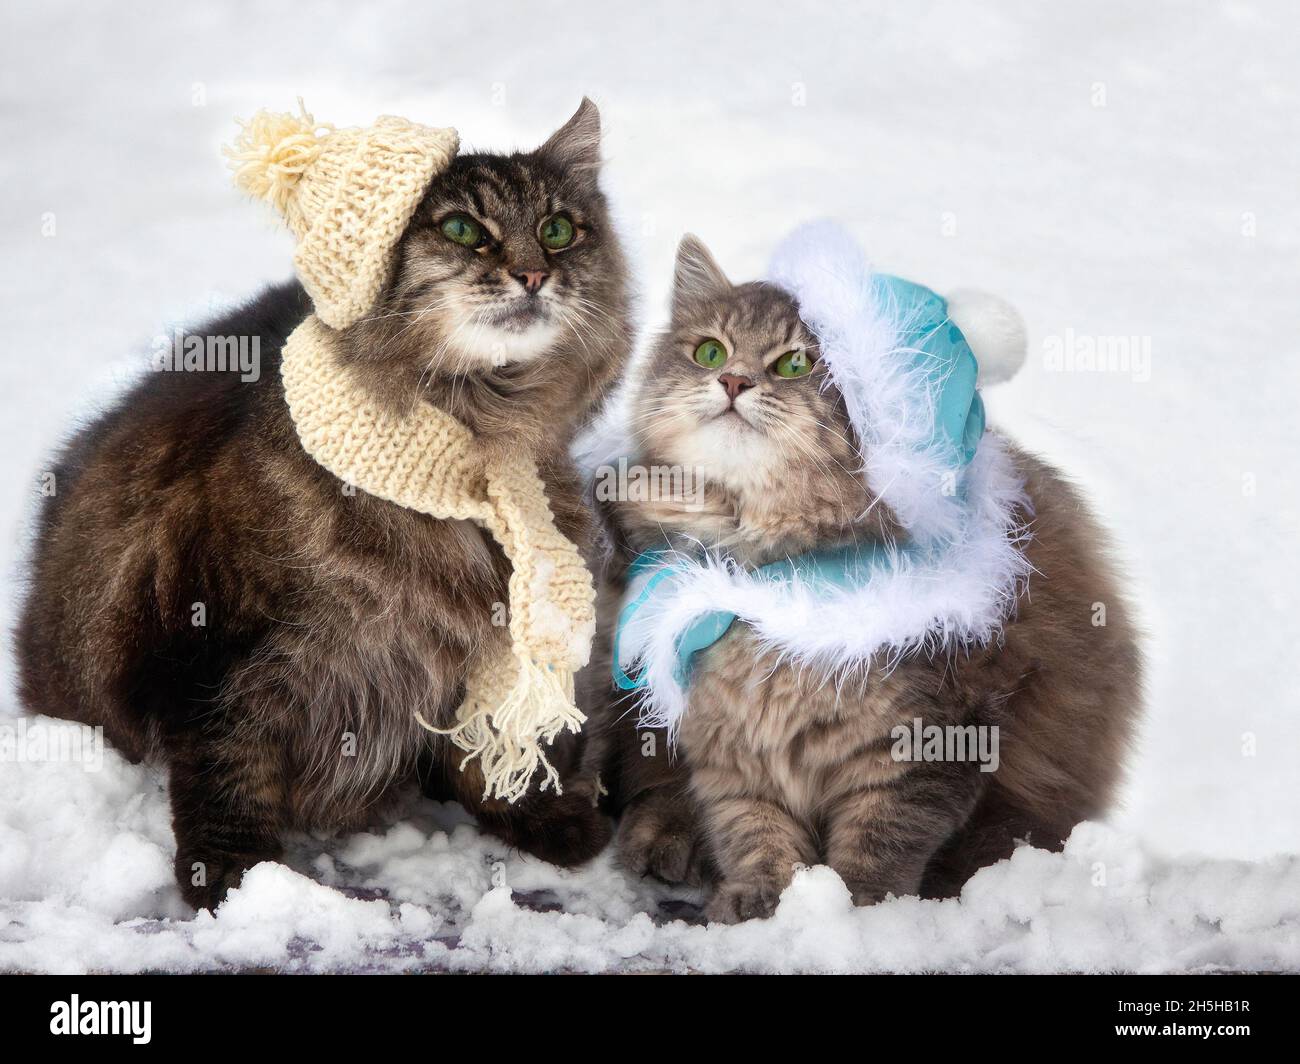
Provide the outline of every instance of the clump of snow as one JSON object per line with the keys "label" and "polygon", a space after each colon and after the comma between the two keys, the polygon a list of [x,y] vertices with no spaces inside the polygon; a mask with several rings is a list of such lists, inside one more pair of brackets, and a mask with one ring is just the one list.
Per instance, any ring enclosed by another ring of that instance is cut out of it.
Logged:
{"label": "clump of snow", "polygon": [[[9,763],[0,774],[0,970],[59,972],[171,970],[402,971],[414,970],[771,972],[1284,970],[1300,967],[1300,857],[1281,857],[1262,862],[1156,859],[1130,835],[1097,823],[1079,825],[1061,854],[1021,846],[1011,858],[974,876],[958,899],[935,902],[903,897],[856,909],[839,877],[826,866],[799,870],[772,918],[731,927],[699,923],[700,894],[626,877],[607,852],[583,869],[566,871],[514,852],[478,831],[458,805],[438,805],[413,794],[388,820],[349,837],[292,838],[284,863],[259,863],[215,912],[194,914],[182,903],[170,871],[172,847],[166,789],[157,771],[129,764],[110,748],[97,772],[70,761]],[[18,718],[0,716],[0,728],[17,726]]]}

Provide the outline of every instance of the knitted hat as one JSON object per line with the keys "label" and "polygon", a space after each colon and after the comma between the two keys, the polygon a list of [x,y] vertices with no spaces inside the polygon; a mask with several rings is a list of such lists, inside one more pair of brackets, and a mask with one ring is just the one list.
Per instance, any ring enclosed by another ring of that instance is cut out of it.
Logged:
{"label": "knitted hat", "polygon": [[299,242],[294,261],[300,279],[313,301],[318,318],[337,330],[355,323],[372,309],[391,273],[396,245],[434,176],[446,168],[459,148],[455,129],[426,127],[395,116],[381,116],[372,127],[339,129],[315,121],[299,101],[300,115],[260,111],[244,123],[234,144],[225,148],[239,188],[276,206]]}

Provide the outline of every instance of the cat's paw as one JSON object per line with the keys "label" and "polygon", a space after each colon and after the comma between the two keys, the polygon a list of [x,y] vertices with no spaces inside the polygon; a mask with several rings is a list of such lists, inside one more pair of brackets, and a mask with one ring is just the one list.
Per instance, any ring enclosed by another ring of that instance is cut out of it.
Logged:
{"label": "cat's paw", "polygon": [[556,865],[570,867],[584,863],[599,854],[611,840],[614,832],[609,818],[596,807],[592,786],[566,783],[563,795],[541,794],[501,812],[480,811],[479,821],[484,828],[525,852]]}
{"label": "cat's paw", "polygon": [[919,896],[921,892],[921,882],[919,876],[892,876],[883,882],[879,876],[864,876],[836,869],[850,892],[854,906],[871,906],[891,897]]}
{"label": "cat's paw", "polygon": [[779,901],[781,891],[775,884],[763,882],[725,881],[718,886],[704,910],[707,922],[733,924],[753,919],[765,919],[773,914]]}
{"label": "cat's paw", "polygon": [[619,861],[629,872],[640,876],[649,875],[670,884],[703,885],[709,878],[708,851],[689,798],[672,795],[660,788],[640,796],[625,809],[619,824],[617,842]]}
{"label": "cat's paw", "polygon": [[266,858],[260,856],[205,853],[177,853],[174,870],[183,900],[196,910],[206,909],[214,912],[230,890],[239,885],[246,870]]}
{"label": "cat's paw", "polygon": [[887,892],[882,891],[873,885],[854,884],[850,882],[845,884],[849,887],[853,904],[860,907],[873,905],[887,897]]}

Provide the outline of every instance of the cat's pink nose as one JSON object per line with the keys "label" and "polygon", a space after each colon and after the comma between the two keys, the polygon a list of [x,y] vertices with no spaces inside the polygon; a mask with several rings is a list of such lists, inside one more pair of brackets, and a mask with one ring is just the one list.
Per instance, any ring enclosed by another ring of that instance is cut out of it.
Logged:
{"label": "cat's pink nose", "polygon": [[722,384],[727,393],[728,397],[733,403],[739,394],[743,391],[753,387],[755,382],[751,378],[729,373],[723,373],[718,378],[718,382]]}
{"label": "cat's pink nose", "polygon": [[544,270],[524,270],[512,274],[523,286],[527,292],[531,294],[539,291],[549,274]]}

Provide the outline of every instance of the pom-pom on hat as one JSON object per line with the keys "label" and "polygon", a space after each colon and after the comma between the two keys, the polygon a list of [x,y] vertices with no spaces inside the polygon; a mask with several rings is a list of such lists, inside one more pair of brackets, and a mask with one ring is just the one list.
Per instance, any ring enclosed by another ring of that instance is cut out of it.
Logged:
{"label": "pom-pom on hat", "polygon": [[343,329],[371,311],[391,273],[396,245],[433,178],[450,164],[459,146],[455,129],[427,127],[395,116],[381,116],[371,127],[337,129],[309,115],[299,99],[299,114],[260,111],[241,125],[241,133],[225,151],[240,189],[275,206],[299,242],[293,259],[300,279],[313,301],[317,316],[331,328]]}

